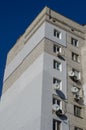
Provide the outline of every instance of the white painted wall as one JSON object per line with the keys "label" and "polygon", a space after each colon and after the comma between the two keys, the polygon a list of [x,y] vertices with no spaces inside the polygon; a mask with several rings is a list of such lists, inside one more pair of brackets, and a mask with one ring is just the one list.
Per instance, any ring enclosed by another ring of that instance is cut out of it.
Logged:
{"label": "white painted wall", "polygon": [[[64,46],[66,46],[66,32],[63,30],[47,22],[44,22],[41,26],[34,34],[27,42],[24,47],[15,57],[11,62],[11,63],[7,65],[5,70],[4,81],[8,78],[13,71],[19,66],[27,55],[29,55],[30,52],[38,45],[41,40],[45,37]],[[61,31],[62,33],[62,39],[57,39],[59,38],[54,37],[53,32],[54,34],[53,30],[56,29],[57,29]]]}
{"label": "white painted wall", "polygon": [[[53,118],[52,111],[52,100],[53,88],[52,90],[53,86],[53,77],[56,77],[61,79],[63,83],[62,90],[62,91],[67,99],[67,92],[66,94],[67,88],[66,72],[66,62],[64,61],[62,61],[56,57],[51,55],[47,53],[45,53],[44,56],[44,60],[43,75],[43,81],[42,96],[42,121],[41,130],[52,130],[52,122]],[[61,62],[62,64],[62,68],[63,66],[62,72],[57,71],[59,70],[54,70],[53,67],[53,59],[55,59]],[[69,130],[68,120],[67,119],[65,124],[65,121],[61,120],[56,116],[55,118],[58,120],[60,120],[62,123],[62,130]],[[57,94],[56,91],[55,94]],[[64,129],[65,128],[67,129]]]}
{"label": "white painted wall", "polygon": [[[66,92],[66,82],[64,82],[66,77],[65,78],[66,72],[66,62],[64,61],[59,61],[62,62],[63,69],[62,70],[64,71],[60,72],[58,71],[53,69],[53,59],[59,60],[61,60],[56,57],[53,56],[46,53],[44,53],[35,60],[34,62],[9,89],[3,94],[2,99],[0,105],[0,129],[3,130],[34,130],[32,129],[39,130],[52,130],[52,119],[53,121],[52,114],[52,94],[53,76],[57,76],[57,78],[61,78],[64,85],[64,89],[62,91],[64,92],[65,96],[67,96],[65,92]],[[61,119],[62,125],[62,129],[66,128],[66,130],[69,130],[69,127],[67,123],[64,123]],[[56,116],[55,118],[58,120],[61,120]]]}
{"label": "white painted wall", "polygon": [[7,78],[8,76],[9,78],[9,76],[22,62],[26,56],[30,54],[30,53],[39,43],[44,37],[45,33],[45,22],[34,34],[27,42],[24,47],[15,57],[11,62],[10,64],[6,66],[5,74],[4,78],[4,82]]}
{"label": "white painted wall", "polygon": [[[57,78],[62,80],[62,91],[64,94],[66,99],[67,97],[67,93],[66,68],[66,62],[61,60],[57,57],[44,53],[36,59],[32,65],[28,68],[12,86],[3,94],[0,106],[0,129],[3,130],[35,130],[52,130],[52,96],[53,90],[52,92],[53,81],[53,77],[57,77]],[[25,46],[17,55],[7,67],[6,66],[4,81],[8,78],[13,71],[21,64],[24,59],[37,45],[44,37],[49,38],[49,39],[58,43],[58,41],[61,45],[66,46],[66,32],[61,30],[62,32],[63,37],[60,41],[53,36],[53,29],[58,27],[56,27],[46,22],[36,31],[36,32],[29,40]],[[53,69],[53,59],[57,59],[56,60],[61,62],[62,64],[62,71],[60,72],[57,70]],[[68,125],[67,127],[63,125],[61,125],[67,129],[68,130]],[[55,94],[57,93],[54,90]]]}
{"label": "white painted wall", "polygon": [[42,55],[38,57],[34,62],[20,77],[3,95],[0,104],[0,130],[34,130],[40,130],[41,118],[41,104],[42,92],[43,68],[43,55]]}
{"label": "white painted wall", "polygon": [[[58,27],[47,22],[46,21],[45,28],[45,37],[53,41],[66,47],[67,42],[66,41],[66,31],[63,30]],[[54,36],[54,29],[55,29],[61,32],[61,39],[58,38]]]}

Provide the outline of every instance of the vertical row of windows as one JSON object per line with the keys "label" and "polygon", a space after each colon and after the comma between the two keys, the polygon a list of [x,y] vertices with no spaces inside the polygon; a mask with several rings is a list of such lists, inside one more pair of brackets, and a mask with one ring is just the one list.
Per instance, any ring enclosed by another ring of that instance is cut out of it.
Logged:
{"label": "vertical row of windows", "polygon": [[[62,71],[62,63],[58,62],[60,61],[54,60],[53,61],[53,68],[59,71]],[[53,122],[53,130],[60,130],[61,128],[61,122],[57,120],[54,119]],[[74,115],[78,117],[81,117],[81,109],[82,111],[81,107],[79,107],[75,105],[74,106]],[[80,62],[80,58],[79,54],[78,54],[74,52],[72,52],[71,55],[72,60],[79,63]],[[53,52],[57,54],[61,54],[62,52],[62,50],[60,46],[56,45],[54,45],[53,48]],[[57,39],[62,39],[62,34],[59,30],[55,29],[54,30],[54,37],[59,38]],[[82,78],[80,76],[80,72],[75,69],[72,69],[73,73],[74,71],[74,76],[75,80]],[[53,78],[53,84],[56,84],[56,86],[60,86],[61,88],[62,82],[62,81],[57,78]],[[75,47],[79,47],[79,43],[77,39],[73,38],[71,38],[71,45],[73,45]],[[57,99],[58,98],[53,97],[52,104],[56,104],[60,106],[61,106],[61,100]],[[76,127],[74,127],[74,130],[83,130],[83,129]]]}
{"label": "vertical row of windows", "polygon": [[[81,117],[81,109],[82,111],[81,107],[79,107],[75,105],[74,106],[74,115],[78,117]],[[80,76],[80,72],[75,69],[72,69],[72,70],[74,73],[74,80],[76,81],[80,79],[81,77]],[[72,52],[72,60],[76,62],[80,62],[79,56],[80,55],[74,52]],[[76,47],[80,46],[79,45],[79,43],[77,39],[73,38],[71,38],[71,44]],[[82,130],[80,128],[76,127],[75,126],[75,130]],[[80,95],[75,95],[78,96]],[[77,96],[76,98],[78,98]]]}
{"label": "vertical row of windows", "polygon": [[[81,107],[74,105],[74,115],[78,117],[81,117],[81,111],[82,111]],[[72,60],[76,62],[80,62],[79,56],[80,55],[74,52],[72,52]],[[74,78],[75,80],[80,79],[80,72],[75,69],[72,69],[72,70],[74,73]],[[79,45],[79,43],[77,39],[73,38],[71,38],[71,43],[74,47],[78,47]],[[84,130],[78,127],[75,127],[74,130]],[[76,94],[76,96],[77,96],[77,95]]]}
{"label": "vertical row of windows", "polygon": [[[59,71],[62,71],[62,65],[59,61],[55,60],[53,60],[53,68]],[[61,125],[61,122],[57,120],[54,119],[53,122],[53,130],[60,130],[61,128],[60,129]],[[54,88],[58,88],[59,85],[59,89],[60,89],[62,82],[62,81],[57,78],[53,78],[53,84],[57,86]],[[59,30],[55,29],[54,30],[54,37],[59,38],[57,39],[61,39],[62,38],[62,34]],[[57,54],[60,54],[61,52],[61,47],[57,45],[54,45],[53,48],[53,52]],[[61,101],[58,99],[54,97],[53,96],[53,100],[52,104],[56,104],[60,106],[61,105]]]}
{"label": "vertical row of windows", "polygon": [[[72,60],[76,62],[80,62],[79,56],[80,55],[74,52],[72,52]],[[79,45],[79,43],[77,39],[73,38],[71,38],[71,43],[74,47],[78,47]]]}
{"label": "vertical row of windows", "polygon": [[78,47],[78,40],[74,38],[71,38],[71,44],[76,47]]}
{"label": "vertical row of windows", "polygon": [[[62,71],[62,65],[59,61],[55,60],[53,60],[53,68],[59,71]],[[57,120],[54,119],[53,122],[53,128],[51,129],[56,130],[60,130],[61,124],[61,122]],[[58,88],[58,85],[60,89],[61,86],[61,82],[62,84],[61,80],[57,79],[58,78],[53,78],[53,84],[56,85],[55,88]],[[54,29],[54,37],[58,38],[59,39],[63,38],[62,37],[62,35],[60,31],[56,29]],[[54,45],[53,48],[53,52],[57,54],[61,53],[61,47],[57,45]],[[61,102],[59,99],[53,97],[52,104],[56,104],[60,106]]]}

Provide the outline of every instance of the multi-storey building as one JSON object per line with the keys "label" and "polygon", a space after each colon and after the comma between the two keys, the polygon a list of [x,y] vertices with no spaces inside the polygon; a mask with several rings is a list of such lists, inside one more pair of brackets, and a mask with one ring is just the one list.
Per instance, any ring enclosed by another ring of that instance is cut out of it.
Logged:
{"label": "multi-storey building", "polygon": [[1,100],[0,109],[0,130],[59,130],[86,130],[86,71],[86,27],[79,24],[61,15],[46,7],[42,11],[25,32],[17,41],[13,48],[12,48],[8,54],[4,78],[3,92]]}

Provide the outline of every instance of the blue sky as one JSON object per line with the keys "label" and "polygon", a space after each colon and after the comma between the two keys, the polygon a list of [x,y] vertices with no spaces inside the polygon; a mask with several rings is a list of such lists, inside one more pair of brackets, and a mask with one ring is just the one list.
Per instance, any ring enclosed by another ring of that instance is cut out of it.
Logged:
{"label": "blue sky", "polygon": [[2,89],[2,85],[4,70],[6,61],[6,57],[8,52],[12,47],[15,43],[18,38],[23,34],[25,30],[33,20],[44,7],[47,6],[61,14],[81,24],[86,24],[86,0],[51,0],[16,0],[15,1],[9,0],[1,0],[0,3],[0,94]]}

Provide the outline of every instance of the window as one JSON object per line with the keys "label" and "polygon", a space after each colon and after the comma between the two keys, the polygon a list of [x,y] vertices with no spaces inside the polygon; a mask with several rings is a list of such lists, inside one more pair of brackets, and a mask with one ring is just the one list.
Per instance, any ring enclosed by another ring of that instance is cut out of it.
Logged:
{"label": "window", "polygon": [[76,47],[78,47],[78,40],[77,40],[73,38],[71,38],[71,44]]}
{"label": "window", "polygon": [[75,105],[74,106],[74,115],[78,117],[81,117],[81,107],[79,107]]}
{"label": "window", "polygon": [[75,127],[74,130],[84,130],[78,127]]}
{"label": "window", "polygon": [[79,62],[79,55],[73,52],[72,53],[72,60],[78,62]]}
{"label": "window", "polygon": [[79,80],[81,78],[80,73],[80,72],[75,69],[72,69],[72,70],[74,73],[74,79]]}
{"label": "window", "polygon": [[53,98],[53,104],[58,104],[60,107],[60,100],[56,99],[58,98]]}
{"label": "window", "polygon": [[59,30],[55,29],[54,30],[54,37],[56,37],[60,39],[61,39],[61,32]]}
{"label": "window", "polygon": [[61,71],[62,67],[61,63],[55,60],[53,62],[53,68],[58,70]]}
{"label": "window", "polygon": [[56,53],[61,53],[61,47],[57,45],[54,45],[53,47],[53,51]]}
{"label": "window", "polygon": [[58,83],[59,86],[61,86],[61,80],[54,78],[53,79],[53,84]]}
{"label": "window", "polygon": [[61,124],[61,122],[56,120],[53,120],[53,130],[60,130]]}
{"label": "window", "polygon": [[53,90],[54,88],[57,92],[57,90],[62,90],[62,81],[58,79],[54,78],[53,79]]}

